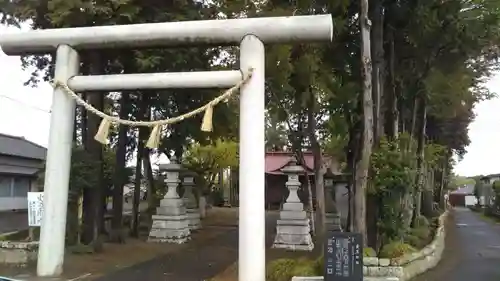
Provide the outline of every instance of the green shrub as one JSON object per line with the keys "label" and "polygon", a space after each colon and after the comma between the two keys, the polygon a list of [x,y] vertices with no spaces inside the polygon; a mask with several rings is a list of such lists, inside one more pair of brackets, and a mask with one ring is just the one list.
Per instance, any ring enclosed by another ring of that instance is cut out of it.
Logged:
{"label": "green shrub", "polygon": [[266,273],[266,281],[290,281],[293,276],[313,276],[322,275],[322,257],[316,260],[312,260],[304,258],[299,259],[280,259],[273,261],[267,266]]}
{"label": "green shrub", "polygon": [[366,257],[375,257],[377,256],[376,252],[373,248],[367,247],[366,246],[363,250],[363,256]]}
{"label": "green shrub", "polygon": [[294,275],[293,274],[294,269],[297,265],[299,261],[292,259],[280,259],[273,261],[267,266],[266,271],[266,281],[287,281],[291,280]]}
{"label": "green shrub", "polygon": [[321,275],[321,277],[324,273],[324,257],[322,254],[320,257],[315,260],[315,266],[317,275]]}
{"label": "green shrub", "polygon": [[416,236],[409,234],[405,236],[404,241],[406,243],[416,248],[421,248],[422,240]]}
{"label": "green shrub", "polygon": [[409,233],[405,236],[404,242],[416,248],[420,249],[424,247],[430,242],[431,234],[430,228],[426,227],[420,227],[416,228],[412,228]]}
{"label": "green shrub", "polygon": [[301,259],[299,259],[293,269],[292,273],[292,277],[295,276],[317,276],[318,274],[322,275],[322,271],[320,274],[318,271],[320,268],[318,267],[317,260]]}
{"label": "green shrub", "polygon": [[417,227],[419,228],[414,228],[410,230],[410,234],[415,236],[423,240],[428,240],[430,237],[431,232],[429,227]]}
{"label": "green shrub", "polygon": [[424,227],[428,228],[430,225],[429,221],[428,220],[425,216],[418,216],[415,220],[414,227],[417,228]]}
{"label": "green shrub", "polygon": [[395,258],[400,257],[408,253],[416,251],[416,249],[412,246],[406,243],[405,243],[397,241],[396,242],[392,242],[383,246],[379,256],[381,258],[387,258],[391,259]]}

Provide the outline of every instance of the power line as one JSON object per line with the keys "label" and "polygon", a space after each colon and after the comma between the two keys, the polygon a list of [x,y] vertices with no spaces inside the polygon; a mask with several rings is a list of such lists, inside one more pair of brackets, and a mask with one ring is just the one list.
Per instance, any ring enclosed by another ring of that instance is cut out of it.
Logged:
{"label": "power line", "polygon": [[3,98],[8,99],[12,101],[16,102],[23,105],[23,106],[36,110],[51,114],[50,113],[52,112],[50,110],[46,110],[29,104],[15,99],[11,97],[4,95],[0,94],[0,97]]}

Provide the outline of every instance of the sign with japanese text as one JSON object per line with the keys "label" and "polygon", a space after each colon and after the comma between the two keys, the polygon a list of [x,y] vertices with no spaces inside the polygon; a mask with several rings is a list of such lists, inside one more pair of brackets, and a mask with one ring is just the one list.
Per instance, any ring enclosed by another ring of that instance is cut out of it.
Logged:
{"label": "sign with japanese text", "polygon": [[362,237],[360,233],[334,232],[328,232],[324,252],[325,264],[324,281],[363,281],[363,252]]}
{"label": "sign with japanese text", "polygon": [[43,192],[28,192],[27,198],[28,202],[28,225],[31,226],[41,226],[44,208],[43,201],[43,196],[44,196]]}

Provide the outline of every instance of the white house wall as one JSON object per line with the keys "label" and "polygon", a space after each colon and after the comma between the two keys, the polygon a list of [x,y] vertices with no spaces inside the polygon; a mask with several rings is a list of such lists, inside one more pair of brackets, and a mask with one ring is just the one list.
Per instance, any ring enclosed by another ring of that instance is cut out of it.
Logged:
{"label": "white house wall", "polygon": [[26,210],[28,206],[27,199],[27,197],[0,197],[0,211],[24,210]]}

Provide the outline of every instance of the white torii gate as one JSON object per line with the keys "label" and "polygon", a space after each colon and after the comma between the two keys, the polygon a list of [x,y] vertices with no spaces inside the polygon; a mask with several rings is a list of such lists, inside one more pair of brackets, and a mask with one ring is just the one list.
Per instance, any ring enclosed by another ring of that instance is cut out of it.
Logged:
{"label": "white torii gate", "polygon": [[[100,90],[110,91],[139,89],[231,87],[238,83],[249,69],[253,68],[252,79],[241,88],[240,107],[240,153],[239,264],[239,281],[265,281],[265,275],[265,127],[264,113],[265,109],[265,58],[264,43],[286,43],[320,41],[328,42],[332,40],[333,26],[331,15],[309,16],[277,17],[159,23],[37,30],[4,34],[0,37],[0,46],[7,55],[24,55],[45,54],[56,50],[55,73],[54,78],[58,81],[65,81],[73,92]],[[44,187],[45,208],[39,246],[37,272],[38,276],[59,276],[62,272],[64,253],[66,220],[75,102],[58,87],[54,89]],[[240,44],[240,71],[217,71],[170,73],[79,76],[79,50],[120,48],[210,45],[234,45]]]}

